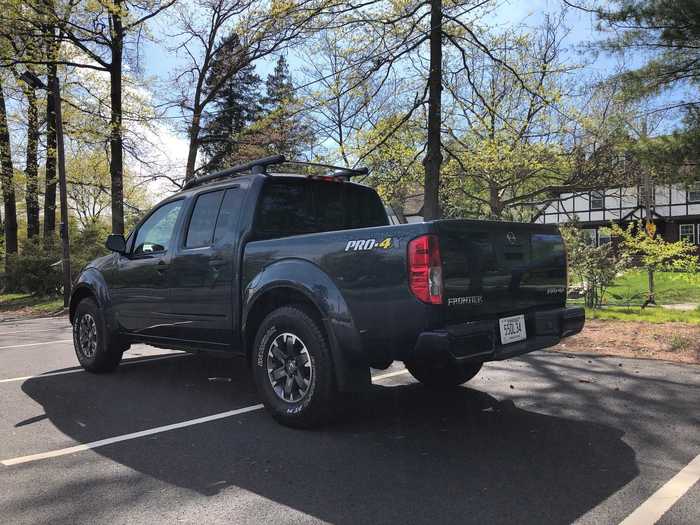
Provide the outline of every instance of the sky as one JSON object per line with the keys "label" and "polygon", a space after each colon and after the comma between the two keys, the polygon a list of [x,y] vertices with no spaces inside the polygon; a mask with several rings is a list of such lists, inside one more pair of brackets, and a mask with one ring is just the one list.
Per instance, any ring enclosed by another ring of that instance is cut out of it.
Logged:
{"label": "sky", "polygon": [[[569,8],[566,13],[565,24],[569,29],[569,33],[565,40],[567,58],[573,62],[586,62],[586,72],[591,78],[607,76],[619,66],[619,57],[602,54],[594,57],[590,52],[581,52],[581,46],[604,37],[602,33],[597,31],[595,17],[589,13],[580,10]],[[173,26],[172,14],[166,11],[165,15],[158,18],[151,24],[151,30],[157,42],[146,42],[142,49],[141,64],[145,76],[159,83],[153,94],[155,100],[159,99],[157,92],[168,93],[167,81],[177,69],[185,63],[185,57],[181,54],[168,49],[168,42],[174,42],[168,36]],[[561,11],[563,4],[560,0],[501,0],[485,21],[490,26],[497,30],[516,26],[534,28],[541,24],[546,13],[554,14]],[[167,113],[168,118],[161,121],[151,138],[157,139],[163,157],[162,162],[172,166],[173,175],[180,176],[184,175],[187,146],[187,141],[183,125],[187,121],[177,118],[179,112],[173,110]],[[272,70],[275,56],[257,64],[258,73],[263,79]],[[300,66],[300,61],[293,53],[287,55],[293,77]]]}

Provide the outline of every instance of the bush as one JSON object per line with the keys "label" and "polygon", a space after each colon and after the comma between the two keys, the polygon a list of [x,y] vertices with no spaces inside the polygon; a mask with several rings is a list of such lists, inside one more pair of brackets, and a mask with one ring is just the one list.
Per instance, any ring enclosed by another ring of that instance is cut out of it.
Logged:
{"label": "bush", "polygon": [[51,295],[59,293],[62,288],[62,277],[60,263],[61,258],[60,251],[53,247],[45,248],[40,240],[33,240],[23,243],[20,254],[14,254],[8,257],[5,275],[5,290],[11,292],[22,292],[40,295]]}
{"label": "bush", "polygon": [[613,283],[618,274],[625,271],[629,266],[629,258],[615,249],[611,242],[600,246],[593,245],[583,231],[575,224],[569,224],[560,226],[561,233],[565,241],[567,251],[569,270],[569,274],[575,276],[583,286],[586,306],[590,308],[601,308],[606,291]]}
{"label": "bush", "polygon": [[[62,258],[62,246],[61,241],[57,236],[45,247],[43,238],[24,242],[20,247],[20,253],[13,255],[9,258],[4,278],[3,289],[8,292],[21,292],[44,296],[62,293],[63,285],[63,278],[61,262]],[[82,230],[71,232],[71,277],[74,282],[83,267],[92,260],[107,253],[104,242],[108,232],[106,228],[97,223]]]}
{"label": "bush", "polygon": [[105,255],[109,253],[104,244],[107,236],[110,232],[108,228],[98,223],[95,223],[79,231],[73,233],[71,240],[71,262],[72,278],[76,279],[80,271],[87,263],[98,257]]}

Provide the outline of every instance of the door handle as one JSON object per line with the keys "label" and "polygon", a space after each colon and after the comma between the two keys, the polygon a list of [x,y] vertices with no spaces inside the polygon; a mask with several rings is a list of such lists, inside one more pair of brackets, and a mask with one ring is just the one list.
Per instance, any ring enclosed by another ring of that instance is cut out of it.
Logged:
{"label": "door handle", "polygon": [[214,269],[217,269],[225,265],[226,261],[222,259],[211,259],[209,262],[209,266]]}
{"label": "door handle", "polygon": [[156,267],[156,269],[159,273],[163,274],[164,273],[168,270],[169,266],[168,264],[161,260],[162,261],[159,261]]}

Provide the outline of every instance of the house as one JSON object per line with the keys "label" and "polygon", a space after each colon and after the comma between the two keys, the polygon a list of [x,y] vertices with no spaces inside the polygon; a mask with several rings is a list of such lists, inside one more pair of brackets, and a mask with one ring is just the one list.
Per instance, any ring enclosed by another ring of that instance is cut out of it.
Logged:
{"label": "house", "polygon": [[657,235],[672,242],[684,239],[693,244],[700,245],[700,181],[688,184],[656,184],[652,186],[648,196],[642,187],[622,187],[588,191],[578,191],[559,193],[545,204],[534,217],[533,222],[547,224],[560,224],[570,222],[577,219],[580,225],[589,235],[592,243],[598,245],[610,241],[609,236],[601,229],[609,226],[612,221],[623,226],[646,218],[645,205],[650,198],[652,220],[656,226]]}

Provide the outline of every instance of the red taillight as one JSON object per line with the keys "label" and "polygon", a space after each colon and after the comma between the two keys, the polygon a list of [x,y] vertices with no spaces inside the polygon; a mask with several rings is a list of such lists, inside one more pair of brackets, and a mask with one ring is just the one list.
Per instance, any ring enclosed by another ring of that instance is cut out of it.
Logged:
{"label": "red taillight", "polygon": [[442,280],[442,266],[437,235],[425,235],[408,242],[408,258],[409,286],[412,293],[421,301],[432,304],[442,304],[443,285]]}

